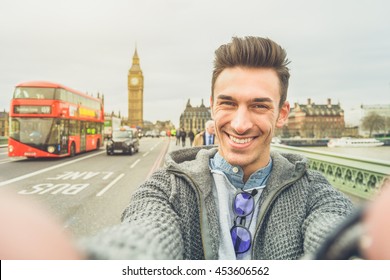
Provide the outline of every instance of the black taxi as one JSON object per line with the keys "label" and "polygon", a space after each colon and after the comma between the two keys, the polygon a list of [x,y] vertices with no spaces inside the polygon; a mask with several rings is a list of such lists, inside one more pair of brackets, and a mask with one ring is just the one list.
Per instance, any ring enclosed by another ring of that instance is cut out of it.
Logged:
{"label": "black taxi", "polygon": [[139,140],[138,135],[133,129],[129,128],[122,128],[112,131],[112,136],[107,142],[106,147],[106,151],[107,155],[110,155],[118,153],[122,153],[131,155],[139,151]]}

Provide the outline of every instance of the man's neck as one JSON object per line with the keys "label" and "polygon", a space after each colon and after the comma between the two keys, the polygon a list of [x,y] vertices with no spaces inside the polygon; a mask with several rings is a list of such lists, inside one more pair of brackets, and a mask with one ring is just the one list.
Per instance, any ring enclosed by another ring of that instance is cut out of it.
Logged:
{"label": "man's neck", "polygon": [[[211,161],[211,168],[213,169],[222,171],[228,178],[229,180],[235,187],[244,189],[249,188],[254,184],[258,186],[260,184],[264,183],[270,172],[272,168],[272,160],[269,156],[266,160],[268,161],[261,167],[258,167],[258,169],[252,171],[252,167],[244,169],[249,173],[245,173],[242,166],[234,166],[229,163],[223,158],[221,154],[217,153]],[[247,171],[250,170],[250,172]]]}

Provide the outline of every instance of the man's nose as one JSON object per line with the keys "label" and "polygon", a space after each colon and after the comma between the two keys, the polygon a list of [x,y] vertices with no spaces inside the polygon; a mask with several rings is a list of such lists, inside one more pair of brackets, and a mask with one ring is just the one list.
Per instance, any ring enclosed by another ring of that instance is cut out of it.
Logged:
{"label": "man's nose", "polygon": [[232,128],[239,134],[243,134],[253,126],[253,124],[250,117],[250,112],[245,108],[241,107],[235,112],[232,120],[231,123]]}

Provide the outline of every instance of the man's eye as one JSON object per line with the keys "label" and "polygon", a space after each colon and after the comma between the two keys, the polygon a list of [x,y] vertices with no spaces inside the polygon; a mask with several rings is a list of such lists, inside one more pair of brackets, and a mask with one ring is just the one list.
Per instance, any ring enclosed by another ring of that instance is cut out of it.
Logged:
{"label": "man's eye", "polygon": [[234,103],[230,101],[224,101],[219,104],[221,105],[230,106],[234,106]]}
{"label": "man's eye", "polygon": [[270,107],[264,104],[256,104],[252,106],[254,107],[252,108],[259,109],[267,109]]}

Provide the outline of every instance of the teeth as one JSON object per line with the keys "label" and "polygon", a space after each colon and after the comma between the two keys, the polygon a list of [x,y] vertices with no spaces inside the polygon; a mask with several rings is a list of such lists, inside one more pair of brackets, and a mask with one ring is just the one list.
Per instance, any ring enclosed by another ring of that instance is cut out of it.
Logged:
{"label": "teeth", "polygon": [[239,144],[244,144],[249,142],[253,140],[253,136],[252,138],[239,139],[232,136],[229,136],[232,141]]}

